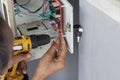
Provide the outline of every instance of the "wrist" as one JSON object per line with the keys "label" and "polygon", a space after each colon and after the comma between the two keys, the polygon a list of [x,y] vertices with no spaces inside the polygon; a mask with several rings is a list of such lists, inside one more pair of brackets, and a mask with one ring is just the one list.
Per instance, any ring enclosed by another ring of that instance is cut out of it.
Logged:
{"label": "wrist", "polygon": [[37,68],[32,77],[31,80],[46,80],[47,77],[46,76],[43,71],[44,70],[42,70],[39,68]]}
{"label": "wrist", "polygon": [[39,74],[40,80],[46,80],[46,76],[44,74],[40,73]]}

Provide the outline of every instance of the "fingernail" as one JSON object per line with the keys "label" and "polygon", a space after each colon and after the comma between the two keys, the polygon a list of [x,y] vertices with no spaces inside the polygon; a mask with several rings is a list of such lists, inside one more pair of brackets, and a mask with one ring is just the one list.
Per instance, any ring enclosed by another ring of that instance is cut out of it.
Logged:
{"label": "fingernail", "polygon": [[27,54],[27,58],[31,58],[31,55],[29,54]]}
{"label": "fingernail", "polygon": [[25,71],[22,72],[25,74],[27,74],[27,72]]}

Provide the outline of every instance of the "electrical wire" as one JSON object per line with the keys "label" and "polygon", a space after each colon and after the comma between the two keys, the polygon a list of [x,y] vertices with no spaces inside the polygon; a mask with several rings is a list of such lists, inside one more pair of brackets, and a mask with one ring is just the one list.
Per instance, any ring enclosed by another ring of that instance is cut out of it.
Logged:
{"label": "electrical wire", "polygon": [[48,11],[48,9],[49,5],[48,0],[44,0],[43,4],[39,7],[41,8],[36,9],[38,10],[32,11],[30,10],[22,5],[21,5],[17,2],[16,2],[18,6],[19,6],[25,10],[26,10],[30,13],[36,13],[41,9],[43,8],[43,13],[35,15],[25,13],[20,11],[18,12],[18,9],[17,12],[19,13],[16,14],[22,14],[30,16],[35,16],[40,17],[46,19],[50,18],[51,16],[54,17],[56,16],[50,11]]}
{"label": "electrical wire", "polygon": [[43,12],[43,13],[47,13],[46,12],[48,8],[48,0],[44,0]]}
{"label": "electrical wire", "polygon": [[37,9],[34,11],[32,11],[22,5],[21,5],[17,2],[16,1],[17,5],[26,10],[30,13],[36,13],[44,7],[44,3]]}
{"label": "electrical wire", "polygon": [[29,14],[22,12],[17,13],[19,14],[23,14],[24,15],[31,16],[40,17],[37,15]]}
{"label": "electrical wire", "polygon": [[[29,4],[31,1],[32,0],[28,0],[26,3],[22,4],[20,4],[20,5],[24,6]],[[18,3],[18,0],[15,1]]]}
{"label": "electrical wire", "polygon": [[53,13],[50,11],[45,12],[47,13],[43,13],[39,15],[40,17],[45,18],[49,18],[52,17],[50,16],[55,17]]}
{"label": "electrical wire", "polygon": [[40,18],[47,19],[51,17],[49,16],[53,16],[54,18],[54,14],[53,14],[49,11],[47,12],[46,13],[46,14],[41,13],[43,14],[29,14],[24,12],[20,12],[15,15],[21,14],[29,16],[42,17]]}

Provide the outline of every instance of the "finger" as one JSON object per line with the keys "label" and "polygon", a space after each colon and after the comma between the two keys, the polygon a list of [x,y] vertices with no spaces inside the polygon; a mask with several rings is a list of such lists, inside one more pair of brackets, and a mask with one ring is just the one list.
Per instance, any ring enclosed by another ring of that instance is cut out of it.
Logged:
{"label": "finger", "polygon": [[21,63],[22,71],[25,75],[27,72],[27,63],[26,65],[25,61],[22,61]]}
{"label": "finger", "polygon": [[17,68],[17,73],[18,75],[22,73],[25,74],[27,73],[27,66],[25,62],[26,61],[21,61],[23,62],[20,62]]}
{"label": "finger", "polygon": [[20,54],[20,55],[12,57],[10,60],[10,62],[8,64],[9,69],[11,67],[16,63],[20,63],[18,62],[22,61],[26,60],[25,61],[30,59],[31,58],[31,54]]}
{"label": "finger", "polygon": [[60,43],[60,39],[58,38],[57,40],[53,42],[52,46],[50,48],[47,52],[46,55],[49,55],[51,57],[52,55],[53,57],[56,50],[57,49],[58,49]]}
{"label": "finger", "polygon": [[58,52],[56,51],[55,50],[54,55],[52,59],[54,61],[58,61]]}
{"label": "finger", "polygon": [[54,47],[59,48],[60,42],[60,37],[59,37],[54,41],[53,42],[52,46],[56,46]]}
{"label": "finger", "polygon": [[12,58],[14,64],[20,62],[21,61],[25,61],[30,59],[32,55],[28,53],[29,54],[21,54],[17,56],[13,57]]}
{"label": "finger", "polygon": [[19,76],[21,72],[22,74],[21,63],[22,62],[20,62],[17,67],[17,73]]}
{"label": "finger", "polygon": [[61,43],[58,51],[59,58],[62,60],[65,60],[66,59],[67,51],[67,46],[64,38],[61,38],[60,43]]}

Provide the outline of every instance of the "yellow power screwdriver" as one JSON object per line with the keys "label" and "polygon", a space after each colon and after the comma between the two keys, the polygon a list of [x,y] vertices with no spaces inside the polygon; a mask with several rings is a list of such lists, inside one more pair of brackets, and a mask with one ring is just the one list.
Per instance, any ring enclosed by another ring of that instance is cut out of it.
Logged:
{"label": "yellow power screwdriver", "polygon": [[[36,48],[39,46],[47,44],[50,42],[50,38],[49,35],[43,34],[45,35],[31,35],[27,36],[23,35],[19,37],[16,37],[14,41],[13,48],[13,56],[16,56],[24,52],[29,52],[31,49]],[[12,69],[8,71],[6,76],[6,80],[23,80],[24,78],[24,74],[17,75],[17,71],[18,63],[14,64],[13,68],[10,68]]]}

